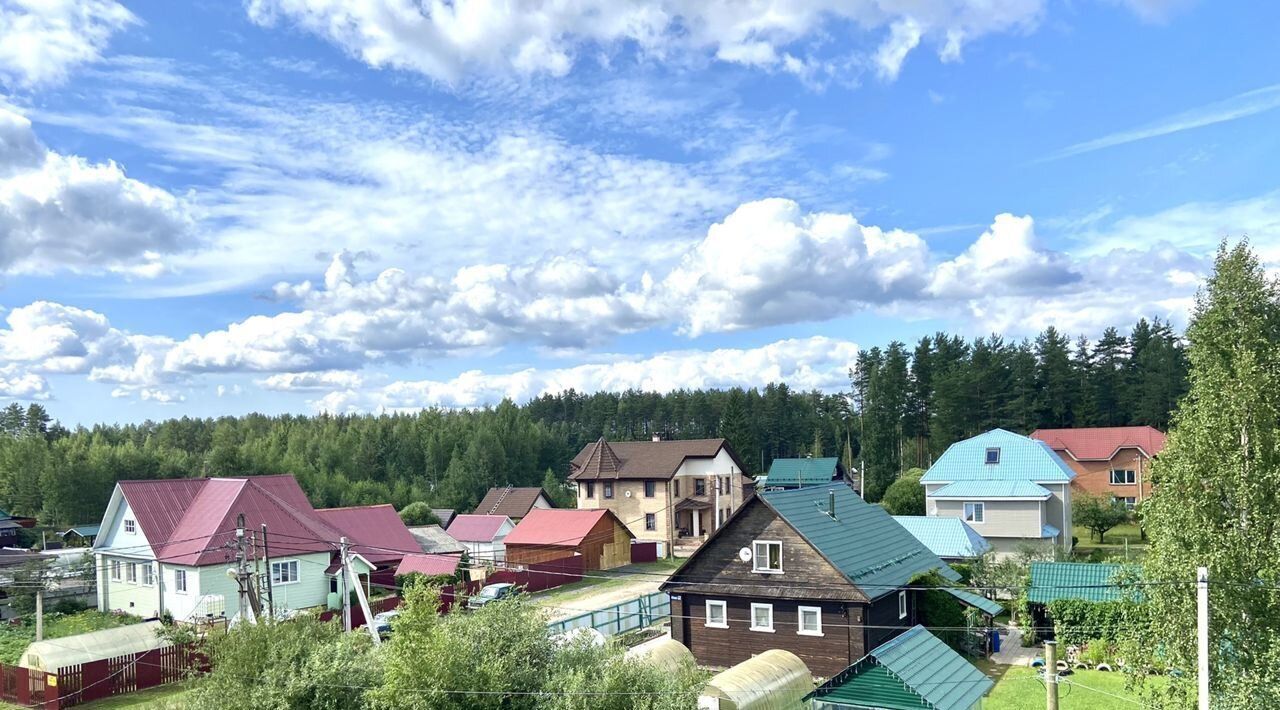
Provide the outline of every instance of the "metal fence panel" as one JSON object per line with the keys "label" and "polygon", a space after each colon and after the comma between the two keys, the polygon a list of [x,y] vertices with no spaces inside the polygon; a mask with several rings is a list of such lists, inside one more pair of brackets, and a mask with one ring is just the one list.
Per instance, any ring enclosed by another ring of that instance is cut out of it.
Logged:
{"label": "metal fence panel", "polygon": [[552,633],[556,634],[578,628],[592,628],[607,636],[613,636],[630,631],[647,627],[670,615],[670,596],[663,592],[656,592],[611,606],[553,622],[548,626]]}

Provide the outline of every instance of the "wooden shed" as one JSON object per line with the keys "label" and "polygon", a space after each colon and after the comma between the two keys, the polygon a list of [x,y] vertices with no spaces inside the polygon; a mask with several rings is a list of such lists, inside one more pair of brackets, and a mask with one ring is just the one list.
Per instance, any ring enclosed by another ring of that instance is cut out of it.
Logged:
{"label": "wooden shed", "polygon": [[584,570],[612,569],[630,563],[630,547],[635,535],[608,509],[535,509],[524,518],[506,538],[506,558],[508,563],[528,565],[547,562],[576,554],[584,556]]}

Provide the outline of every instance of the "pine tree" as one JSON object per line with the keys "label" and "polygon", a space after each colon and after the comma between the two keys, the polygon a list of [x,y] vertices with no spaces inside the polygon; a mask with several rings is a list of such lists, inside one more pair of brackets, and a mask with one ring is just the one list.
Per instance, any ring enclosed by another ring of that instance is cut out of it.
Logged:
{"label": "pine tree", "polygon": [[[1208,566],[1210,575],[1211,685],[1214,707],[1280,708],[1280,521],[1280,389],[1280,290],[1245,244],[1228,249],[1225,244],[1219,249],[1214,272],[1198,295],[1189,329],[1190,390],[1177,409],[1167,446],[1152,467],[1157,487],[1141,515],[1152,542],[1143,570],[1144,578],[1156,583],[1144,588],[1152,622],[1138,630],[1130,655],[1158,668],[1196,668],[1195,567]],[[1193,704],[1195,674],[1169,676],[1167,692],[1149,688],[1153,701],[1172,708]]]}

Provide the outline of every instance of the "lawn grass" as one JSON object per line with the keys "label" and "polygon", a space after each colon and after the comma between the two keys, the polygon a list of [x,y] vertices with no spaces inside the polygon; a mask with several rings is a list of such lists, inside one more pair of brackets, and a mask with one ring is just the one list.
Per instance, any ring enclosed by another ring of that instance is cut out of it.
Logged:
{"label": "lawn grass", "polygon": [[157,710],[183,707],[183,699],[191,690],[193,681],[185,681],[152,688],[125,695],[116,696],[78,706],[90,710],[112,710],[124,708],[139,710]]}
{"label": "lawn grass", "polygon": [[1101,542],[1097,541],[1092,532],[1085,528],[1078,526],[1074,527],[1073,534],[1078,540],[1075,550],[1078,554],[1087,555],[1094,550],[1100,550],[1111,557],[1123,557],[1127,542],[1130,559],[1137,560],[1145,555],[1149,542],[1142,539],[1140,531],[1137,525],[1132,523],[1125,523],[1110,530],[1105,534]]}
{"label": "lawn grass", "polygon": [[[1131,710],[1139,700],[1138,694],[1125,688],[1126,677],[1124,673],[1087,670],[1078,670],[1070,675],[1062,677],[1059,690],[1060,710]],[[987,675],[997,679],[995,687],[983,701],[983,710],[1039,710],[1046,707],[1046,688],[1036,669],[1027,667],[1001,666],[989,663],[977,663]],[[1162,679],[1152,678],[1147,682],[1162,683]]]}

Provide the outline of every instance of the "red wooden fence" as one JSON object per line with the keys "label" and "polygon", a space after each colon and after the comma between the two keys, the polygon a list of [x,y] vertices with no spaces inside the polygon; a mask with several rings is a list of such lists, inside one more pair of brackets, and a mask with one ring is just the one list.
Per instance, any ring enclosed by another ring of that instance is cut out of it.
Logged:
{"label": "red wooden fence", "polygon": [[[370,610],[374,615],[397,608],[402,600],[396,595],[369,600]],[[352,604],[351,609],[352,629],[364,626],[366,622],[364,617],[363,610],[359,604]],[[341,609],[337,610],[327,610],[321,613],[319,617],[321,621],[328,621],[336,618],[341,619]]]}
{"label": "red wooden fence", "polygon": [[208,672],[207,660],[190,645],[169,647],[63,667],[56,674],[0,664],[0,674],[3,678],[0,699],[25,707],[55,710],[170,683],[183,679],[194,673]]}

